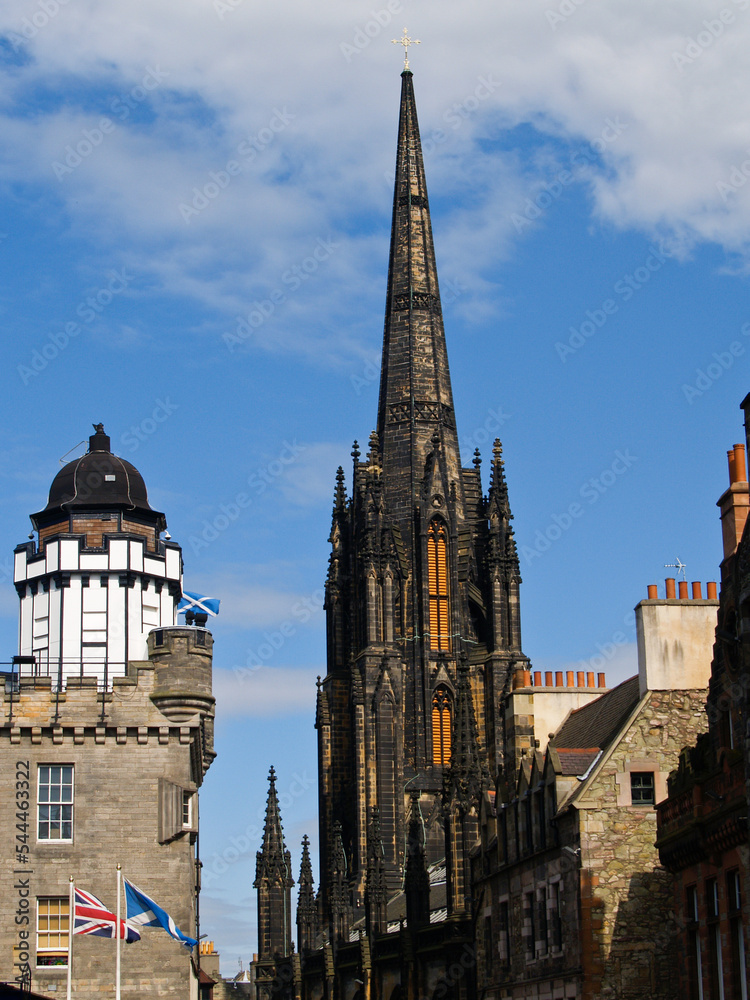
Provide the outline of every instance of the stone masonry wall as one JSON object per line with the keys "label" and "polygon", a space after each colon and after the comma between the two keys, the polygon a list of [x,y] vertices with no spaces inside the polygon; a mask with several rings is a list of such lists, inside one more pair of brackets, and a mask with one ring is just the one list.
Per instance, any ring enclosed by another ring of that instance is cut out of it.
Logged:
{"label": "stone masonry wall", "polygon": [[[0,836],[4,861],[0,865],[0,980],[13,981],[19,974],[19,945],[28,947],[33,991],[54,993],[65,991],[65,967],[36,967],[38,897],[67,897],[71,874],[79,887],[90,891],[114,912],[116,907],[116,867],[164,908],[186,934],[194,933],[194,853],[189,825],[167,843],[159,843],[160,778],[193,793],[197,787],[191,773],[191,745],[199,736],[199,716],[174,725],[151,702],[154,672],[150,664],[143,663],[105,696],[105,720],[101,721],[102,695],[93,687],[69,688],[59,701],[59,719],[54,724],[55,694],[42,684],[36,687],[26,683],[14,697],[13,716],[9,723],[10,700],[6,692],[0,738]],[[160,929],[143,928],[141,941],[122,947],[122,993],[124,997],[145,993],[187,1000],[191,993],[190,956],[186,948]],[[37,839],[37,767],[42,764],[74,766],[73,842]],[[94,1000],[114,992],[115,940],[77,934],[73,942],[73,981],[76,1000]],[[17,821],[16,808],[24,791],[28,793],[28,829]]]}
{"label": "stone masonry wall", "polygon": [[635,1000],[645,996],[660,1000],[681,1000],[672,972],[679,943],[679,929],[674,919],[672,877],[661,867],[656,849],[656,814],[653,807],[630,805],[630,773],[654,771],[658,800],[665,796],[666,775],[677,766],[680,749],[706,729],[705,691],[650,691],[632,725],[575,805],[580,813],[582,937],[586,960],[584,997],[588,1000]]}

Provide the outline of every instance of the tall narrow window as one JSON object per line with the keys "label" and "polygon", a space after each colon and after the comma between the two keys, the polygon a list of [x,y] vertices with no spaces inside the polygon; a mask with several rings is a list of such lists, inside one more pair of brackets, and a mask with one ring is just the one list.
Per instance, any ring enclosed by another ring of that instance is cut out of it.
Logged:
{"label": "tall narrow window", "polygon": [[432,729],[433,751],[433,765],[446,768],[450,763],[451,753],[451,703],[450,695],[446,687],[440,686],[434,692],[432,702]]}
{"label": "tall narrow window", "polygon": [[448,592],[447,532],[446,525],[441,521],[436,519],[431,522],[428,532],[429,617],[430,647],[433,651],[450,651],[449,609]]}
{"label": "tall narrow window", "polygon": [[745,951],[742,918],[742,901],[740,876],[739,871],[735,870],[727,873],[727,907],[729,915],[730,935],[732,962],[732,974],[734,990],[733,997],[737,1000],[748,1000],[747,965]]}
{"label": "tall narrow window", "polygon": [[525,944],[525,955],[527,963],[536,959],[536,926],[535,919],[536,915],[535,906],[535,894],[533,891],[524,894],[524,907],[523,912]]}
{"label": "tall narrow window", "polygon": [[72,840],[73,834],[73,766],[58,766],[40,765],[38,769],[38,840]]}
{"label": "tall narrow window", "polygon": [[725,986],[723,962],[721,930],[719,919],[720,915],[718,881],[714,878],[710,878],[705,882],[706,890],[709,968],[710,979],[712,986],[711,994],[713,1000],[725,1000]]}
{"label": "tall narrow window", "polygon": [[500,964],[504,967],[510,963],[510,935],[509,912],[509,904],[507,900],[504,900],[499,903],[498,933],[498,952]]}
{"label": "tall narrow window", "polygon": [[550,939],[551,949],[559,952],[562,948],[562,921],[560,891],[561,884],[558,880],[550,885],[550,893],[549,920],[551,935]]}
{"label": "tall narrow window", "polygon": [[703,981],[703,971],[700,936],[699,931],[699,911],[697,887],[694,885],[687,888],[686,897],[686,915],[688,942],[688,970],[689,1000],[704,1000]]}

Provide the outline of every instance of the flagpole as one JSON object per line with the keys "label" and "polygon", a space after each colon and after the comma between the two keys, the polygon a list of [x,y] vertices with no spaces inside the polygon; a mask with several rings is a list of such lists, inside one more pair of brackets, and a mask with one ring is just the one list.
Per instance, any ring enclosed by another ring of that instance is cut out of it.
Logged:
{"label": "flagpole", "polygon": [[69,923],[68,946],[67,985],[66,1000],[71,1000],[72,996],[72,953],[73,931],[75,916],[74,889],[74,876],[69,876]]}
{"label": "flagpole", "polygon": [[120,1000],[121,990],[121,886],[121,865],[117,864],[117,898],[116,921],[116,1000]]}

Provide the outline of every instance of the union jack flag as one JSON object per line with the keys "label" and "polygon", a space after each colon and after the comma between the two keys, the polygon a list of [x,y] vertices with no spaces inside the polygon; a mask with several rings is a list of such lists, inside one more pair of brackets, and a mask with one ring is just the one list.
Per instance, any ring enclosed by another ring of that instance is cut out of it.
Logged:
{"label": "union jack flag", "polygon": [[[116,915],[106,909],[103,903],[91,893],[75,887],[73,934],[90,934],[110,938],[118,936],[115,930],[117,922]],[[121,919],[119,937],[130,943],[140,940],[140,933]]]}

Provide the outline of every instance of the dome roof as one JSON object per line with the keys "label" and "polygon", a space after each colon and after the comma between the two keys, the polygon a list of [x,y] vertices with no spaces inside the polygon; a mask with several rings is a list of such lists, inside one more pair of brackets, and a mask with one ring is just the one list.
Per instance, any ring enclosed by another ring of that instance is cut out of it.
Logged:
{"label": "dome roof", "polygon": [[103,423],[94,426],[95,433],[89,437],[89,452],[64,466],[57,474],[51,484],[48,503],[44,510],[31,516],[36,528],[39,520],[48,524],[56,515],[66,514],[73,510],[112,510],[131,511],[150,522],[155,522],[158,531],[166,527],[165,515],[152,509],[148,503],[146,486],[141,475],[133,465],[110,452],[110,437],[104,433]]}

